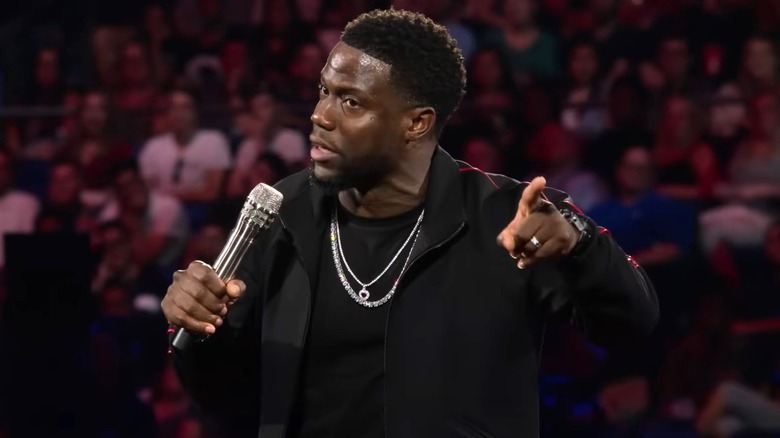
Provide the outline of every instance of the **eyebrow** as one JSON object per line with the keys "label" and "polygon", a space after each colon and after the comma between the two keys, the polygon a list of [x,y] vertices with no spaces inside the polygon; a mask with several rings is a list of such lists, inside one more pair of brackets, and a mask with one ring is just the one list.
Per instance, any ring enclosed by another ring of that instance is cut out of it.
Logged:
{"label": "eyebrow", "polygon": [[[340,94],[359,94],[363,96],[368,96],[369,94],[368,92],[362,89],[350,86],[341,85],[338,83],[334,83],[336,84],[327,85],[327,88],[331,90]],[[320,84],[326,85],[325,77],[320,76]]]}

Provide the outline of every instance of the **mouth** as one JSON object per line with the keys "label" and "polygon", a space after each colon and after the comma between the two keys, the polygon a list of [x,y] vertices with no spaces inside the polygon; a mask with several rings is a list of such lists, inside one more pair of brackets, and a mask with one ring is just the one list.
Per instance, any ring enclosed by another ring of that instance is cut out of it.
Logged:
{"label": "mouth", "polygon": [[312,160],[316,162],[326,161],[335,157],[338,155],[334,148],[328,144],[319,139],[314,137],[310,137],[311,146],[311,150],[310,155]]}

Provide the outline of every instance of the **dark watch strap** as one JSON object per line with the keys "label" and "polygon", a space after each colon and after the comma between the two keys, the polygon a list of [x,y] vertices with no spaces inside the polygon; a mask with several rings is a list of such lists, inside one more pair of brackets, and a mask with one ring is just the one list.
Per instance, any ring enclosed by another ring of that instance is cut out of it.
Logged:
{"label": "dark watch strap", "polygon": [[595,224],[585,216],[568,209],[561,209],[560,212],[564,217],[574,228],[579,234],[579,239],[570,255],[574,257],[578,256],[587,248],[588,244],[592,239],[596,231]]}

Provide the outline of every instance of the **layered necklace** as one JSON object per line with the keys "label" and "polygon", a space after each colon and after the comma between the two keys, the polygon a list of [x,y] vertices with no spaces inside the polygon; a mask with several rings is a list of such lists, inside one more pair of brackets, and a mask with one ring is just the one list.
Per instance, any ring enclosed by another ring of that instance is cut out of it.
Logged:
{"label": "layered necklace", "polygon": [[[358,279],[348,264],[342,248],[338,219],[338,204],[336,201],[331,219],[330,234],[331,246],[334,262],[339,279],[349,295],[359,304],[369,308],[378,307],[390,300],[394,294],[401,277],[404,273],[410,260],[412,252],[420,232],[420,227],[424,214],[424,209],[420,214],[411,232],[401,247],[382,271],[372,281],[365,283]],[[369,301],[371,295],[367,288],[374,284],[383,277],[409,244],[411,241],[411,246],[408,251],[405,261],[389,292],[379,300]],[[355,292],[346,276],[343,267],[345,267],[350,276],[362,287],[358,292]]]}

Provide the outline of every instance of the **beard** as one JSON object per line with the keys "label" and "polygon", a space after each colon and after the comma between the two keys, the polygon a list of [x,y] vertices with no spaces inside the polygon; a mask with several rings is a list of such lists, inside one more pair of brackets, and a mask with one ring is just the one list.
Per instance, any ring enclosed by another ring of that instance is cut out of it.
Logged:
{"label": "beard", "polygon": [[323,190],[326,194],[333,195],[337,194],[342,191],[350,189],[356,189],[361,192],[367,191],[379,184],[382,180],[387,175],[393,170],[394,159],[383,157],[366,157],[358,162],[350,163],[342,163],[336,170],[329,175],[325,176],[317,176],[315,169],[315,162],[311,160],[309,168],[309,181],[312,186],[316,186]]}

